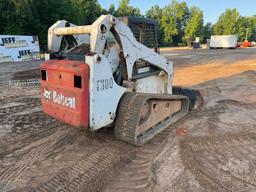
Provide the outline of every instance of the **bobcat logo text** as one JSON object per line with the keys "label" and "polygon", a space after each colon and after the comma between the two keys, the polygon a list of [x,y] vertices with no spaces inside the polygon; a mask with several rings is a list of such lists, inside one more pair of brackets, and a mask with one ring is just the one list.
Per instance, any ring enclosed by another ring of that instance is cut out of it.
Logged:
{"label": "bobcat logo text", "polygon": [[44,88],[43,95],[44,96],[46,100],[51,101],[52,101],[57,104],[65,106],[72,109],[76,109],[76,101],[75,97],[70,97],[66,96],[61,93],[57,93],[56,91],[51,91]]}

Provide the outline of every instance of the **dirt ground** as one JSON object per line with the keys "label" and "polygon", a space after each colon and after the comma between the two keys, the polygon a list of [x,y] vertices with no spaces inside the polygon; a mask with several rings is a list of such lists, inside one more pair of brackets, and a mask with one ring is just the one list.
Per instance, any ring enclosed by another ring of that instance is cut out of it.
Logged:
{"label": "dirt ground", "polygon": [[256,191],[256,70],[256,49],[222,50],[163,50],[161,54],[174,61],[175,71],[174,84],[199,89],[204,97],[204,105],[199,109],[192,111],[184,118],[163,131],[148,143],[141,147],[136,148],[115,139],[112,128],[106,128],[97,133],[90,133],[82,129],[71,127],[45,115],[41,112],[39,89],[38,85],[9,85],[5,82],[12,79],[21,80],[38,78],[39,74],[35,69],[39,67],[39,62],[31,64],[26,63],[19,65],[0,64],[0,192],[24,192],[35,191],[50,192],[89,191],[119,192],[137,191],[168,192],[229,191],[248,192]]}

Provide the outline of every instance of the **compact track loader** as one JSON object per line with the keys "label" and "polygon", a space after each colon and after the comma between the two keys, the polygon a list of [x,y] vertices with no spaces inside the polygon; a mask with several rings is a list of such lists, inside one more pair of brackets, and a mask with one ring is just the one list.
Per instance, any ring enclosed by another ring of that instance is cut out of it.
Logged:
{"label": "compact track loader", "polygon": [[[156,26],[155,21],[143,18],[139,18],[127,17],[118,19],[110,15],[103,15],[96,20],[92,25],[84,26],[76,26],[64,20],[56,22],[48,31],[48,48],[52,59],[41,64],[41,71],[42,79],[41,83],[42,103],[42,108],[45,113],[68,124],[75,126],[89,128],[92,132],[107,126],[114,126],[116,137],[121,140],[137,146],[141,145],[148,141],[158,133],[186,115],[192,103],[193,107],[199,94],[191,91],[178,88],[173,89],[172,85],[173,73],[173,64],[169,61],[159,54],[157,43]],[[193,102],[191,102],[187,96],[191,96]]]}

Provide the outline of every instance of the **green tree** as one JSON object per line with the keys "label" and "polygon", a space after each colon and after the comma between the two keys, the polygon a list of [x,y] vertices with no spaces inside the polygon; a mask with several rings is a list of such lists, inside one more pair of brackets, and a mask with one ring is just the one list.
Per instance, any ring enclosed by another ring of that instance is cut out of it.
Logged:
{"label": "green tree", "polygon": [[46,48],[47,36],[47,32],[49,27],[55,22],[60,19],[66,19],[68,20],[72,17],[68,17],[70,14],[70,0],[61,0],[57,1],[51,0],[38,1],[34,0],[0,0],[1,14],[0,13],[1,34],[26,35],[38,35],[41,44],[43,48]]}
{"label": "green tree", "polygon": [[12,34],[24,34],[24,32],[29,31],[31,31],[30,27],[32,27],[30,25],[34,23],[32,9],[30,3],[30,1],[24,0],[19,0],[21,1],[15,0],[11,0],[9,1],[5,1],[6,4],[5,5],[7,9],[5,13],[4,12],[5,22],[8,24],[4,27],[4,31],[7,33]]}
{"label": "green tree", "polygon": [[7,30],[7,28],[9,28],[10,23],[11,25],[10,21],[15,21],[15,8],[13,4],[13,2],[6,0],[0,0],[0,11],[1,9],[0,16],[0,32],[1,34],[5,34]]}
{"label": "green tree", "polygon": [[207,23],[203,26],[203,32],[202,39],[203,43],[206,43],[208,38],[209,39],[210,39],[212,32],[212,23],[209,22]]}
{"label": "green tree", "polygon": [[203,23],[204,25],[203,17],[203,13],[198,7],[193,6],[190,10],[190,17],[187,22],[185,30],[185,37],[187,40],[188,47],[189,46],[191,46],[191,43],[197,36],[202,38],[203,34]]}
{"label": "green tree", "polygon": [[163,13],[162,9],[158,6],[160,5],[155,5],[151,7],[146,13],[146,17],[153,19],[155,19],[159,21],[161,20]]}
{"label": "green tree", "polygon": [[[119,5],[116,10],[115,5],[111,4],[108,10],[103,9],[100,5],[97,0],[19,0],[0,0],[0,34],[27,35],[38,35],[39,37],[40,43],[44,49],[46,48],[47,38],[47,32],[49,27],[58,20],[64,19],[78,25],[90,24],[96,20],[101,14],[111,14],[117,16],[140,16],[140,10],[130,5],[129,4],[129,0],[120,0]],[[256,41],[256,15],[251,17],[242,17],[236,9],[228,9],[222,14],[220,16],[217,22],[213,26],[209,23],[203,26],[203,12],[195,6],[189,9],[185,1],[181,1],[174,0],[167,6],[161,8],[157,5],[150,8],[146,13],[146,17],[157,20],[159,29],[158,36],[159,45],[178,45],[187,41],[187,40],[192,41],[196,36],[200,36],[204,43],[208,37],[209,38],[212,33],[217,34],[239,34],[239,41],[244,41],[246,37],[246,33],[249,41]]]}
{"label": "green tree", "polygon": [[163,11],[163,15],[160,23],[163,29],[164,37],[164,41],[168,43],[172,43],[173,41],[173,37],[178,34],[178,32],[176,20],[171,8],[169,7],[164,7]]}
{"label": "green tree", "polygon": [[112,15],[115,15],[115,8],[114,4],[110,4],[110,6],[108,10],[108,13]]}
{"label": "green tree", "polygon": [[251,38],[252,41],[256,41],[256,15],[255,15],[251,18],[253,27],[253,32]]}
{"label": "green tree", "polygon": [[127,0],[122,0],[119,2],[119,6],[117,10],[116,11],[116,15],[119,16],[139,16],[141,15],[140,12],[139,8],[135,8],[129,5],[129,2],[131,1]]}
{"label": "green tree", "polygon": [[163,15],[163,10],[158,6],[160,5],[154,5],[156,6],[152,6],[146,13],[146,17],[152,19],[157,20],[158,22],[158,41],[160,45],[164,45],[164,37],[163,28],[161,24],[161,20]]}
{"label": "green tree", "polygon": [[185,27],[187,22],[189,18],[189,10],[185,1],[180,3],[176,0],[173,0],[170,5],[164,7],[163,9],[163,13],[162,18],[160,23],[163,28],[164,38],[164,40],[168,43],[177,44],[180,42],[184,41]]}
{"label": "green tree", "polygon": [[237,24],[240,16],[239,11],[238,13],[237,9],[226,9],[226,11],[222,14],[221,15],[218,19],[217,23],[213,26],[213,30],[214,34],[219,35],[228,35],[235,34],[237,30],[236,29]]}
{"label": "green tree", "polygon": [[31,0],[30,4],[32,11],[33,18],[33,22],[30,22],[30,31],[25,31],[27,35],[38,35],[41,47],[43,50],[47,49],[47,34],[48,28],[58,20],[62,20],[62,19],[70,21],[72,21],[72,7],[70,7],[72,1],[68,0],[57,0],[59,1],[49,0],[39,1],[35,0]]}
{"label": "green tree", "polygon": [[75,24],[79,25],[90,24],[96,20],[102,13],[104,11],[100,5],[97,0],[71,0],[71,4],[72,8],[71,7],[72,13],[72,20]]}
{"label": "green tree", "polygon": [[256,25],[256,17],[254,16],[252,17],[240,17],[237,23],[236,33],[238,34],[239,40],[240,41],[244,41],[246,40],[251,41],[255,41]]}
{"label": "green tree", "polygon": [[177,21],[178,35],[174,36],[174,39],[176,44],[180,43],[182,44],[184,44],[180,42],[184,42],[186,41],[185,36],[185,30],[186,26],[191,14],[189,9],[185,1],[184,1],[180,3],[174,3],[175,5],[176,15]]}
{"label": "green tree", "polygon": [[244,41],[250,39],[251,35],[252,37],[253,30],[253,26],[251,20],[252,22],[251,18],[247,17],[240,17],[238,20],[237,24],[236,33],[238,34],[239,40],[240,41]]}
{"label": "green tree", "polygon": [[41,0],[43,1],[35,0],[0,0],[0,34],[27,35],[39,35],[40,44],[45,50],[47,41],[47,34],[48,28],[58,20],[64,19],[76,24],[81,25],[86,24],[90,24],[102,14],[106,14],[108,12],[106,10],[102,9],[97,0]]}

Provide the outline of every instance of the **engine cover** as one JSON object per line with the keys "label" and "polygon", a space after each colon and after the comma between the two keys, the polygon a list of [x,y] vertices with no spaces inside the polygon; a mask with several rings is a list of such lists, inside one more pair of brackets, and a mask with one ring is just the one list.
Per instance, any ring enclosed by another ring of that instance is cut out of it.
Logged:
{"label": "engine cover", "polygon": [[42,108],[45,113],[59,120],[71,125],[79,127],[83,127],[88,128],[89,126],[89,66],[84,63],[79,61],[61,60],[50,60],[41,64],[41,96]]}

